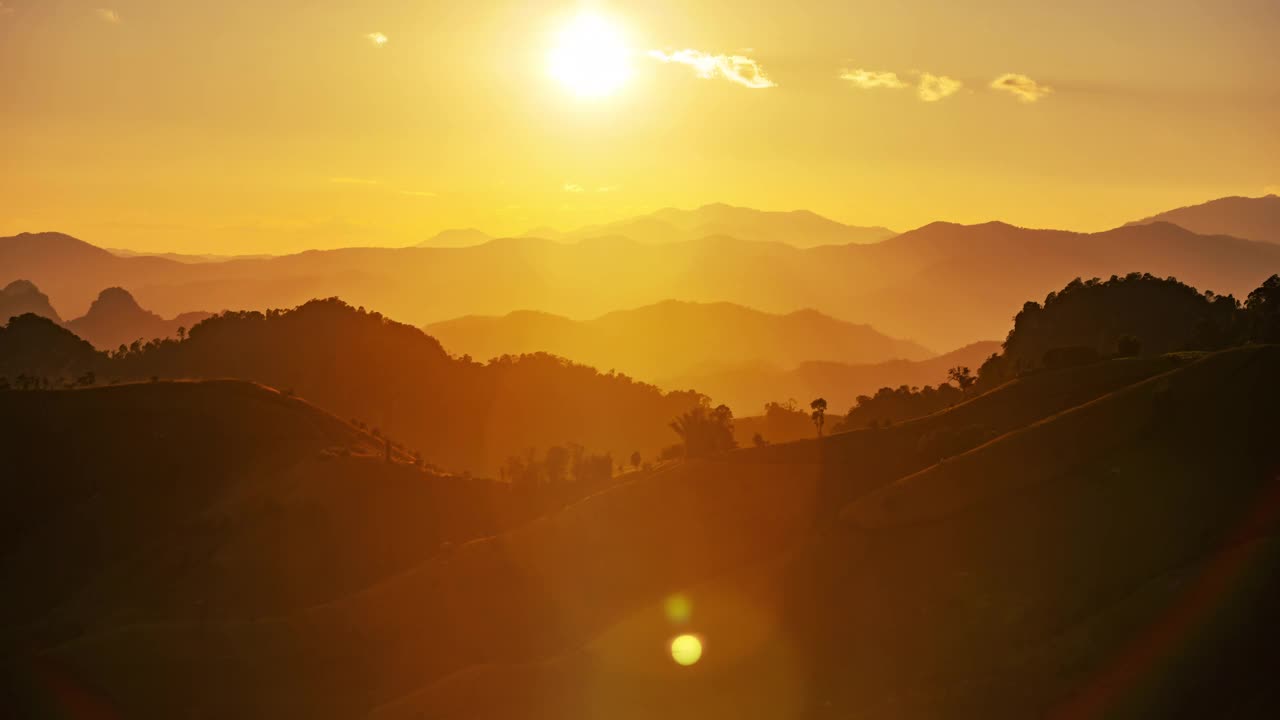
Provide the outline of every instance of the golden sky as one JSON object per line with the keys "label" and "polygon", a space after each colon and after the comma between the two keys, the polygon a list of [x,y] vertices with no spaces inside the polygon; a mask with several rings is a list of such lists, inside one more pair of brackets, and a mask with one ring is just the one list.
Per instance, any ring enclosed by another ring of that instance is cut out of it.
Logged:
{"label": "golden sky", "polygon": [[[0,0],[0,234],[60,229],[100,245],[181,252],[276,253],[315,247],[412,244],[446,228],[474,226],[496,234],[516,234],[537,226],[569,228],[673,206],[688,207],[718,201],[769,209],[807,208],[845,222],[907,229],[938,219],[973,223],[997,218],[1024,225],[1098,230],[1165,209],[1231,194],[1258,195],[1280,186],[1280,4],[1272,0],[1078,0],[1074,2],[906,0],[902,2],[669,0],[612,3],[283,0]],[[590,63],[572,54],[584,42]]]}

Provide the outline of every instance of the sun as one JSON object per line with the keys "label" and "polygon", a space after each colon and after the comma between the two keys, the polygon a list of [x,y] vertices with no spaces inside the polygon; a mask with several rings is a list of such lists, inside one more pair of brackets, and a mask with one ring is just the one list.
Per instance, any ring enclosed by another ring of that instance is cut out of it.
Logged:
{"label": "sun", "polygon": [[597,98],[611,95],[624,85],[631,76],[631,53],[621,30],[606,18],[595,14],[583,14],[577,16],[561,29],[549,57],[549,73],[573,94],[586,98]]}

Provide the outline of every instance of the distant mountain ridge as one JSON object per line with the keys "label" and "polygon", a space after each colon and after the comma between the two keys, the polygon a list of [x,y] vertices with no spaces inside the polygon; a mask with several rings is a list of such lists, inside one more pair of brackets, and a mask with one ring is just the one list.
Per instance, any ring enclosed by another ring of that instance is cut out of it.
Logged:
{"label": "distant mountain ridge", "polygon": [[1196,205],[1179,208],[1129,223],[1130,226],[1162,222],[1172,223],[1197,233],[1211,235],[1226,235],[1263,242],[1280,243],[1280,196],[1272,194],[1261,197],[1226,197]]}
{"label": "distant mountain ridge", "polygon": [[199,311],[182,313],[171,319],[166,319],[141,307],[126,289],[118,287],[106,288],[100,292],[84,316],[64,321],[50,303],[48,298],[32,281],[16,280],[0,291],[0,325],[10,318],[29,313],[47,318],[67,328],[100,350],[113,350],[122,345],[128,345],[134,342],[176,337],[180,328],[190,328],[213,314]]}
{"label": "distant mountain ridge", "polygon": [[1001,352],[1001,344],[996,341],[979,341],[935,357],[918,360],[895,359],[872,363],[806,361],[794,367],[782,368],[754,365],[727,367],[658,380],[660,385],[672,387],[692,387],[728,404],[741,415],[756,414],[767,402],[784,402],[791,398],[803,403],[817,397],[827,399],[831,412],[846,412],[860,395],[871,394],[883,387],[935,385],[947,381],[948,370],[956,366],[967,367],[976,373],[980,365],[993,354]]}
{"label": "distant mountain ridge", "polygon": [[725,235],[744,240],[782,243],[802,248],[833,244],[870,244],[893,237],[896,233],[888,228],[851,226],[829,219],[807,210],[780,211],[765,211],[719,203],[714,203],[690,210],[667,208],[645,215],[605,224],[588,226],[567,232],[549,231],[545,228],[528,232],[524,236],[545,237],[565,241],[575,241],[618,234],[645,243],[658,243],[693,240],[714,235]]}
{"label": "distant mountain ridge", "polygon": [[212,254],[191,254],[168,252],[149,252],[120,248],[104,248],[109,252],[120,257],[156,257],[183,263],[197,263],[220,262],[238,259],[260,259],[274,257],[269,254],[228,255]]}
{"label": "distant mountain ridge", "polygon": [[431,238],[414,246],[422,248],[453,248],[480,245],[493,240],[493,236],[474,228],[452,229],[441,231]]}
{"label": "distant mountain ridge", "polygon": [[615,235],[570,244],[542,238],[505,238],[466,248],[353,248],[190,265],[154,257],[121,258],[63,234],[49,233],[0,238],[0,284],[23,278],[35,282],[67,316],[83,312],[104,286],[128,287],[142,305],[164,316],[196,307],[211,308],[291,307],[314,297],[341,296],[418,326],[464,315],[500,315],[521,307],[581,319],[677,297],[696,302],[729,302],[779,314],[809,307],[832,316],[855,318],[888,333],[937,348],[958,347],[979,338],[1001,337],[1024,302],[1076,278],[1107,277],[1139,270],[1177,278],[1200,289],[1243,296],[1280,267],[1280,245],[1225,236],[1200,235],[1170,223],[1159,222],[1094,233],[1021,229],[1001,222],[969,226],[937,222],[872,245],[827,245],[803,249],[780,243],[739,239],[722,235],[655,245]]}
{"label": "distant mountain ridge", "polygon": [[931,351],[911,341],[889,337],[868,326],[841,321],[811,309],[781,315],[767,313],[731,303],[701,303],[667,300],[656,304],[608,313],[586,322],[535,311],[519,311],[499,317],[467,316],[425,326],[425,331],[438,338],[449,351],[485,359],[501,355],[544,351],[599,368],[614,368],[648,380],[675,378],[716,367],[750,364],[790,368],[807,361],[820,360],[865,363],[894,359],[921,360],[934,356]]}

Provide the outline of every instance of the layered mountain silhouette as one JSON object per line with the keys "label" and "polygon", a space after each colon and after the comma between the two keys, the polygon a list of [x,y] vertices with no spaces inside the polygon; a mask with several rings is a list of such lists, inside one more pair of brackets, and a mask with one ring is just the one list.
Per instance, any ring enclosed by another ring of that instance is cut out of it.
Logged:
{"label": "layered mountain silhouette", "polygon": [[[1280,637],[1271,616],[1280,596],[1280,513],[1275,512],[1280,451],[1273,408],[1280,402],[1280,349],[1255,345],[1211,354],[1127,358],[1029,375],[920,421],[747,450],[637,474],[530,522],[505,514],[501,493],[376,457],[372,437],[295,399],[242,383],[153,383],[57,392],[0,392],[0,413],[31,419],[0,436],[0,451],[19,479],[4,505],[2,582],[0,639],[10,649],[0,694],[20,717],[67,698],[121,717],[501,718],[784,717],[950,718],[1267,716],[1279,706],[1272,673]],[[978,425],[992,438],[939,461],[919,451],[930,436]],[[702,658],[692,669],[673,664],[668,647],[681,632],[699,637]]]}
{"label": "layered mountain silhouette", "polygon": [[146,341],[154,339],[176,337],[180,328],[188,329],[213,314],[206,312],[186,312],[168,320],[140,307],[131,294],[123,288],[113,287],[102,291],[84,316],[65,322],[66,327],[98,348],[110,350],[139,340]]}
{"label": "layered mountain silhouette", "polygon": [[1243,197],[1229,197],[1165,212],[1131,223],[1131,225],[1167,222],[1175,224],[1197,233],[1212,235],[1226,235],[1260,241],[1280,243],[1280,196],[1273,194],[1257,198]]}
{"label": "layered mountain silhouette", "polygon": [[[1001,351],[1000,342],[980,341],[935,357],[919,360],[896,359],[862,364],[827,361],[806,361],[787,369],[757,365],[745,365],[683,375],[668,381],[672,387],[692,387],[737,409],[741,415],[756,414],[766,403],[793,400],[806,403],[812,398],[823,397],[833,412],[846,412],[859,395],[870,394],[883,387],[935,385],[947,381],[948,371],[955,367],[968,367],[975,371],[993,354]],[[807,421],[801,426],[806,436],[813,430]]]}
{"label": "layered mountain silhouette", "polygon": [[15,280],[0,290],[0,322],[6,322],[9,318],[29,313],[48,318],[56,322],[62,321],[50,303],[48,296],[42,293],[35,284],[25,280]]}
{"label": "layered mountain silhouette", "polygon": [[825,245],[860,244],[875,243],[895,236],[895,232],[886,228],[850,226],[804,210],[785,212],[765,211],[717,203],[690,210],[667,208],[651,214],[607,224],[589,226],[563,233],[543,228],[525,233],[531,237],[548,237],[564,241],[575,241],[618,235],[646,243],[664,243],[693,240],[709,236],[724,235],[750,241],[782,243],[803,248]]}
{"label": "layered mountain silhouette", "polygon": [[934,354],[912,342],[889,337],[868,326],[844,322],[810,309],[777,316],[730,303],[698,303],[666,301],[654,305],[608,313],[592,320],[578,322],[564,317],[536,312],[517,312],[498,317],[469,316],[430,325],[423,328],[452,352],[481,358],[544,351],[600,368],[613,368],[672,387],[692,387],[681,383],[694,374],[712,373],[714,369],[748,365],[790,368],[807,361],[877,362],[891,359],[922,360]]}
{"label": "layered mountain silhouette", "polygon": [[694,391],[668,392],[615,372],[606,374],[544,353],[506,358],[483,364],[450,357],[435,339],[414,328],[332,299],[312,301],[289,311],[223,313],[193,326],[183,342],[160,339],[107,356],[62,326],[34,315],[19,316],[0,332],[0,378],[41,377],[54,386],[72,383],[90,372],[103,383],[168,378],[236,378],[288,390],[344,417],[355,418],[421,453],[427,461],[448,469],[496,475],[508,458],[571,442],[599,454],[610,454],[619,463],[636,451],[651,459],[673,441],[667,422],[707,400]]}
{"label": "layered mountain silhouette", "polygon": [[507,238],[468,248],[366,248],[311,252],[266,259],[190,264],[149,257],[121,258],[63,234],[27,234],[0,239],[0,284],[23,278],[37,283],[64,312],[83,312],[102,287],[128,287],[142,305],[170,317],[193,307],[287,307],[333,293],[418,325],[469,314],[502,315],[517,306],[576,318],[596,317],[621,307],[639,307],[675,297],[698,302],[731,302],[778,314],[806,308],[871,325],[896,337],[909,337],[929,348],[958,347],[984,337],[1000,337],[1024,301],[1078,277],[1107,277],[1141,269],[1223,294],[1244,295],[1280,265],[1280,245],[1229,237],[1200,235],[1170,223],[1160,222],[1090,234],[1018,228],[1000,223],[966,226],[938,222],[875,244],[827,245],[803,249],[779,243],[744,240],[722,235],[658,245],[616,236],[566,243],[534,238]]}

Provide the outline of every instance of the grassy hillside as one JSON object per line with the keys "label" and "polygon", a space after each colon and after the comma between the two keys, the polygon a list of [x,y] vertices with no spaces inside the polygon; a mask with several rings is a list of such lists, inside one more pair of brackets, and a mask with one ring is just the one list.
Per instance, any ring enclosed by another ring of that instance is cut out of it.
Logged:
{"label": "grassy hillside", "polygon": [[[443,707],[442,717],[501,718],[518,710],[523,717],[718,717],[1006,718],[1103,716],[1144,717],[1264,716],[1278,707],[1269,679],[1280,659],[1269,609],[1280,599],[1280,487],[1275,485],[1280,455],[1272,440],[1279,426],[1266,407],[1280,397],[1280,349],[1268,346],[1210,356],[1055,415],[853,502],[839,525],[806,536],[785,552],[762,555],[713,579],[682,588],[694,614],[687,626],[671,622],[660,599],[638,609],[584,646],[539,663],[475,667],[382,705],[375,718],[408,718]],[[664,658],[664,640],[688,629],[700,633],[707,651],[691,673]],[[1026,442],[1028,432],[1048,443],[1043,455]],[[840,478],[856,481],[858,468],[840,464]],[[1123,418],[1093,431],[1083,428],[1108,417]],[[697,479],[719,476],[714,469],[699,467]],[[1093,439],[1059,455],[1083,435]],[[772,481],[802,477],[778,472]],[[491,700],[492,688],[509,689]]]}
{"label": "grassy hillside", "polygon": [[[390,507],[405,497],[390,477],[369,474],[361,484],[394,496],[385,505],[363,506],[304,472],[249,473],[205,506],[228,514],[228,528],[246,527],[257,492],[312,499],[338,546],[370,567],[335,573],[326,590],[279,597],[263,592],[275,576],[217,542],[225,560],[179,573],[136,552],[106,554],[96,565],[115,569],[78,604],[69,592],[53,617],[7,629],[25,641],[11,685],[30,699],[52,673],[88,688],[127,717],[232,716],[538,718],[607,717],[1003,717],[1103,715],[1200,717],[1226,710],[1275,710],[1278,698],[1267,690],[1277,660],[1268,609],[1280,600],[1276,537],[1280,348],[1261,345],[1208,355],[1128,359],[1030,375],[944,412],[902,425],[747,451],[637,474],[534,521],[501,527],[493,535],[427,552]],[[911,452],[932,432],[977,424],[991,428],[992,439],[939,462]],[[170,586],[194,588],[209,582],[246,600],[231,611],[179,611],[201,598],[193,589],[169,606],[129,588]],[[177,452],[158,463],[134,446],[130,487],[186,475],[207,460]],[[335,420],[303,433],[294,420],[284,442],[311,456],[352,431]],[[49,418],[6,452],[50,444],[80,409],[50,404]],[[665,645],[677,632],[698,632],[706,648],[701,662],[686,670],[671,664]],[[102,457],[69,452],[58,473],[91,478]],[[248,533],[242,542],[285,558],[286,536]],[[337,516],[376,517],[388,546],[360,534],[361,522]],[[6,563],[5,585],[24,582],[30,570]],[[62,392],[59,398],[107,397],[120,389]],[[299,583],[330,571],[298,562]],[[81,631],[40,634],[30,629],[78,623]],[[352,460],[364,473],[387,463]],[[181,385],[140,386],[161,395]],[[168,541],[175,553],[191,543]]]}
{"label": "grassy hillside", "polygon": [[[534,497],[515,497],[506,484],[445,475],[416,467],[404,452],[392,449],[389,463],[384,442],[299,400],[253,384],[232,381],[144,383],[66,391],[0,392],[0,412],[23,421],[0,436],[0,449],[7,462],[6,502],[0,513],[0,576],[22,579],[23,592],[0,597],[3,637],[37,646],[137,619],[175,621],[247,619],[294,610],[344,595],[438,553],[442,545],[499,532],[555,505]],[[562,494],[560,501],[594,490],[583,486]]]}

